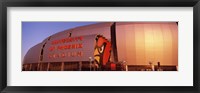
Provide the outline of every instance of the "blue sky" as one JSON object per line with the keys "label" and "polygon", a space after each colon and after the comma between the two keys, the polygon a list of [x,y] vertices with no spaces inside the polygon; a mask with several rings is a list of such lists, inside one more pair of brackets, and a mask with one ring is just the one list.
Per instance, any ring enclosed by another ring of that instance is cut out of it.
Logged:
{"label": "blue sky", "polygon": [[98,23],[96,22],[22,22],[22,57],[23,59],[25,55],[30,48],[37,44],[41,42],[46,38],[49,36],[61,31],[76,27],[88,25]]}

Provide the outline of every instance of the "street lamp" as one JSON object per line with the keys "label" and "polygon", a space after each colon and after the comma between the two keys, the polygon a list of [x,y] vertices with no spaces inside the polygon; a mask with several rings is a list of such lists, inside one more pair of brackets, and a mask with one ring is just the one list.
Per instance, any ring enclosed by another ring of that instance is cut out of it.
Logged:
{"label": "street lamp", "polygon": [[[123,63],[125,66],[125,70],[128,71],[127,63],[124,59]],[[123,67],[124,67],[124,66],[123,65]]]}
{"label": "street lamp", "polygon": [[149,63],[152,71],[154,71],[154,67],[153,62],[150,61]]}
{"label": "street lamp", "polygon": [[90,65],[90,72],[91,70],[91,62],[92,64],[93,58],[91,57],[89,57]]}

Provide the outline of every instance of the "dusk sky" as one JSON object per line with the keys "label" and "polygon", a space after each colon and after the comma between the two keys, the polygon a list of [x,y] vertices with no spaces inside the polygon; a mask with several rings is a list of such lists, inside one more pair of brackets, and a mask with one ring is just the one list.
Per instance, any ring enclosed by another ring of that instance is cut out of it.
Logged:
{"label": "dusk sky", "polygon": [[55,33],[59,32],[72,28],[82,26],[98,23],[96,22],[22,22],[22,61],[24,57],[27,52],[30,48],[43,41],[43,40],[51,35],[55,34]]}

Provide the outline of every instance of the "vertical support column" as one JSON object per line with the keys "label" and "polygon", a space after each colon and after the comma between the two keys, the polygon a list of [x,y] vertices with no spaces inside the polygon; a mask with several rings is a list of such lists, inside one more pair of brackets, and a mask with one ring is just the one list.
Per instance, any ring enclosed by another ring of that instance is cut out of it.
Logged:
{"label": "vertical support column", "polygon": [[32,62],[29,67],[29,71],[33,70],[32,69]]}
{"label": "vertical support column", "polygon": [[47,69],[48,72],[50,67],[50,62],[48,62]]}
{"label": "vertical support column", "polygon": [[38,71],[40,71],[40,63],[38,63],[37,70]]}
{"label": "vertical support column", "polygon": [[62,62],[61,65],[61,71],[64,71],[64,62]]}
{"label": "vertical support column", "polygon": [[43,69],[43,64],[41,63],[40,62],[39,71],[42,71]]}
{"label": "vertical support column", "polygon": [[27,64],[25,64],[25,71],[27,71]]}
{"label": "vertical support column", "polygon": [[128,67],[126,63],[126,71],[128,71]]}
{"label": "vertical support column", "polygon": [[82,71],[82,61],[79,61],[79,71]]}
{"label": "vertical support column", "polygon": [[89,65],[90,67],[90,72],[91,70],[92,63],[91,65],[92,61],[91,60]]}

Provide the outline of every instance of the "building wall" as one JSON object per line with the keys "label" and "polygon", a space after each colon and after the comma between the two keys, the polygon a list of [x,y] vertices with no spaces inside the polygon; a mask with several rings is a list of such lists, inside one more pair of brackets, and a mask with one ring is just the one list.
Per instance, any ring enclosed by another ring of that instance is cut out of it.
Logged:
{"label": "building wall", "polygon": [[178,65],[178,27],[176,23],[174,22],[163,22],[152,23],[148,22],[144,23],[141,22],[137,23],[138,22],[132,23],[122,23],[118,22],[116,28],[116,33],[117,41],[118,57],[119,61],[123,61],[124,60],[128,62],[128,65],[149,65],[150,60],[155,65],[159,62],[163,65]]}
{"label": "building wall", "polygon": [[77,27],[69,30],[62,31],[51,36],[52,40],[54,38],[59,38],[58,36],[66,35],[67,33],[71,32],[71,37],[77,36],[81,36],[88,35],[98,34],[102,35],[108,39],[109,39],[111,38],[110,33],[110,27],[112,24],[112,22],[105,22],[107,23],[102,23],[94,24],[86,26]]}
{"label": "building wall", "polygon": [[36,45],[29,49],[29,50],[26,54],[24,58],[23,63],[37,63],[39,59],[40,54],[42,45],[41,43],[40,43]]}
{"label": "building wall", "polygon": [[[86,46],[82,49],[76,50],[79,51],[87,51],[83,58],[79,58],[75,60],[68,59],[64,60],[66,59],[59,60],[57,59],[50,59],[48,58],[48,54],[50,53],[48,49],[51,45],[51,43],[53,40],[57,40],[63,38],[67,38],[69,33],[71,33],[71,37],[84,36],[94,35],[98,35],[98,34],[102,35],[108,39],[109,41],[111,37],[110,34],[110,27],[112,23],[113,22],[107,22],[105,23],[101,23],[85,26],[78,27],[71,29],[59,32],[55,34],[48,37],[41,42],[38,46],[33,49],[31,48],[27,54],[26,54],[25,58],[24,63],[35,63],[41,60],[39,58],[42,49],[43,49],[44,53],[43,59],[42,62],[57,62],[61,61],[64,62],[69,60],[74,61],[80,60],[81,61],[87,61],[88,57],[93,55],[94,47],[95,47],[94,40],[95,40],[94,36],[90,37],[87,37],[86,40],[83,41],[85,45],[83,46]],[[60,52],[67,52],[65,51],[58,51]],[[44,45],[45,45],[44,48],[42,48],[43,46]],[[57,54],[59,52],[57,51],[56,51]],[[74,43],[69,43],[72,44]],[[73,51],[72,49],[71,51]]]}

